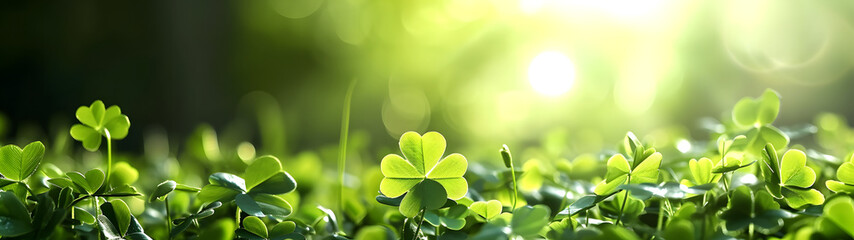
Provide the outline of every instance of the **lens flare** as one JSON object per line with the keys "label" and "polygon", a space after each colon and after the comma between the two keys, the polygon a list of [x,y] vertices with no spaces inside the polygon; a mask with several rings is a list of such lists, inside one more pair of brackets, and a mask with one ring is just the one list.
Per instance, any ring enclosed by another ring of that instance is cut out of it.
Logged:
{"label": "lens flare", "polygon": [[539,93],[550,96],[559,96],[569,91],[573,84],[576,76],[576,72],[575,67],[571,60],[564,54],[556,51],[545,51],[536,56],[531,62],[528,69],[528,76],[531,86]]}

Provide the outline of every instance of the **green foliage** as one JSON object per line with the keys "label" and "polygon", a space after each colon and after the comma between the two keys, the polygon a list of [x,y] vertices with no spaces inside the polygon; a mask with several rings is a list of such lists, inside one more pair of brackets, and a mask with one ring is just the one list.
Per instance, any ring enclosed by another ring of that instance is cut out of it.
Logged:
{"label": "green foliage", "polygon": [[26,207],[12,192],[0,192],[0,220],[2,220],[2,224],[0,224],[0,236],[14,237],[25,234],[33,230],[32,220]]}
{"label": "green foliage", "polygon": [[[333,148],[281,156],[285,161],[270,155],[241,154],[234,149],[258,146],[258,153],[281,153],[281,149],[249,143],[239,128],[222,131],[221,140],[211,126],[203,127],[203,134],[193,134],[190,146],[173,152],[166,136],[145,139],[146,156],[118,155],[122,159],[113,166],[109,141],[107,149],[107,172],[94,167],[99,154],[88,154],[71,166],[78,171],[63,171],[64,159],[74,159],[73,149],[60,145],[49,149],[38,140],[23,147],[8,144],[0,148],[0,233],[3,239],[431,239],[838,239],[854,237],[854,160],[853,135],[840,117],[825,115],[819,119],[819,145],[829,149],[815,148],[802,137],[811,131],[772,126],[779,112],[779,96],[770,89],[757,99],[745,98],[733,108],[733,120],[708,133],[709,139],[688,139],[687,134],[655,133],[643,136],[647,146],[629,131],[617,149],[576,153],[561,148],[569,143],[550,134],[543,146],[526,146],[512,156],[506,144],[496,153],[478,155],[478,145],[466,148],[477,161],[470,162],[458,152],[445,156],[446,139],[438,132],[404,133],[398,141],[402,155],[388,154],[380,162],[351,160],[338,179],[328,177],[336,156]],[[69,132],[90,151],[98,150],[102,136],[109,140],[125,138],[129,122],[116,106],[106,108],[98,101],[77,111],[78,123]],[[354,136],[349,147],[339,147],[339,158],[367,159],[372,153],[365,140]],[[690,151],[674,151],[674,138],[694,144]],[[205,175],[210,183],[198,188],[180,183],[197,183]],[[296,172],[301,187],[285,169]],[[516,170],[514,156],[524,164]],[[823,180],[827,189],[812,186]],[[789,147],[790,135],[799,145]],[[523,191],[516,192],[516,176]],[[137,187],[150,194],[143,197]]]}
{"label": "green foliage", "polygon": [[470,210],[486,220],[490,220],[496,217],[501,214],[502,210],[502,205],[499,201],[495,200],[491,200],[484,202],[485,201],[480,201],[472,203],[469,207]]}
{"label": "green foliage", "polygon": [[824,196],[818,191],[810,188],[814,183],[816,179],[816,174],[814,170],[805,166],[807,158],[805,152],[798,150],[790,150],[786,151],[781,160],[777,157],[777,153],[772,144],[768,144],[763,151],[763,161],[765,163],[761,169],[765,178],[766,188],[771,195],[778,199],[784,198],[788,205],[794,208],[800,208],[808,204],[819,205],[824,202]]}
{"label": "green foliage", "polygon": [[221,201],[226,202],[234,201],[241,210],[253,216],[262,217],[266,216],[285,217],[292,214],[293,208],[290,203],[277,195],[293,192],[296,188],[296,181],[286,172],[282,170],[281,163],[278,158],[269,155],[260,157],[247,167],[243,178],[227,173],[214,173],[208,178],[211,184],[204,186],[198,194],[198,198],[205,202]]}
{"label": "green foliage", "polygon": [[0,148],[0,174],[11,180],[20,181],[29,177],[34,173],[41,162],[44,155],[45,149],[44,145],[41,142],[37,141],[27,145],[22,150],[20,147],[13,145],[7,145]]}
{"label": "green foliage", "polygon": [[244,219],[243,223],[243,228],[237,230],[235,233],[240,239],[245,239],[256,240],[254,239],[265,240],[269,239],[272,240],[297,239],[305,239],[302,235],[294,232],[296,225],[293,221],[288,221],[280,222],[268,230],[266,225],[260,218],[253,216],[251,216]]}
{"label": "green foliage", "polygon": [[826,180],[826,187],[833,192],[850,194],[854,193],[854,162],[847,161],[840,165],[836,172],[836,176],[839,181],[831,180]]}
{"label": "green foliage", "polygon": [[[655,183],[658,179],[659,167],[661,163],[662,157],[661,153],[656,152],[651,148],[644,152],[630,164],[627,159],[621,154],[614,155],[607,161],[607,173],[604,180],[597,185],[594,191],[597,195],[605,195],[611,193],[617,189],[620,185],[625,184]],[[640,145],[632,145],[638,149],[634,152],[639,152],[644,148]]]}
{"label": "green foliage", "polygon": [[762,96],[756,99],[750,98],[743,98],[734,106],[732,114],[733,120],[736,124],[743,126],[759,126],[773,123],[779,113],[780,103],[780,98],[778,93],[768,88],[762,95]]}
{"label": "green foliage", "polygon": [[461,204],[457,204],[446,209],[442,209],[435,211],[425,212],[425,220],[429,223],[434,226],[441,226],[453,230],[459,230],[463,228],[466,224],[466,219],[465,219],[468,215],[468,210],[469,208]]}
{"label": "green foliage", "polygon": [[142,227],[133,215],[131,215],[127,205],[123,200],[114,200],[105,203],[100,206],[103,215],[99,215],[97,219],[103,235],[108,239],[146,240],[151,238],[143,232]]}
{"label": "green foliage", "polygon": [[90,151],[95,151],[100,147],[102,135],[108,139],[120,140],[126,137],[130,126],[130,122],[128,117],[121,113],[121,109],[115,105],[106,108],[102,101],[96,100],[89,106],[82,106],[77,109],[75,116],[82,124],[76,124],[71,127],[70,134],[74,139],[83,143],[84,148]]}
{"label": "green foliage", "polygon": [[825,206],[823,210],[824,217],[830,220],[831,223],[845,232],[850,237],[854,237],[854,225],[851,224],[854,223],[854,202],[851,198],[843,197],[839,197],[829,201]]}
{"label": "green foliage", "polygon": [[450,155],[440,160],[444,154],[446,146],[445,138],[437,132],[428,132],[422,136],[414,132],[407,132],[402,135],[399,143],[401,151],[406,159],[396,154],[390,154],[384,157],[381,162],[381,169],[384,177],[380,185],[380,192],[389,197],[397,197],[407,193],[402,202],[399,209],[404,216],[413,217],[422,209],[432,210],[442,206],[447,198],[455,200],[464,197],[468,189],[466,180],[463,176],[467,169],[467,160],[463,155],[456,153]]}

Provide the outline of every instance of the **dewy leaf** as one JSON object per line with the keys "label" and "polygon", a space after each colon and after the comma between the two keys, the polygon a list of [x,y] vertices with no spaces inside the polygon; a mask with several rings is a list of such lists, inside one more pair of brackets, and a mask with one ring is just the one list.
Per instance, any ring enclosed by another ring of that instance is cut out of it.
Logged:
{"label": "dewy leaf", "polygon": [[11,192],[5,191],[0,193],[0,236],[9,237],[19,236],[27,233],[33,230],[33,227],[31,223],[32,220],[25,205]]}
{"label": "dewy leaf", "polygon": [[18,181],[24,180],[33,174],[39,165],[44,154],[45,148],[41,142],[37,141],[27,145],[24,149],[22,149],[14,145],[7,145],[0,148],[0,174],[3,174],[7,178]]}
{"label": "dewy leaf", "polygon": [[469,208],[474,212],[482,217],[487,220],[491,220],[501,214],[502,210],[502,204],[497,200],[490,200],[486,202],[481,201],[472,203]]}
{"label": "dewy leaf", "polygon": [[823,212],[823,216],[827,218],[851,237],[854,237],[854,215],[854,202],[851,198],[845,197],[837,197],[827,203],[824,207]]}
{"label": "dewy leaf", "polygon": [[399,208],[400,212],[405,216],[411,218],[416,216],[421,209],[431,210],[441,208],[445,203],[447,198],[447,194],[441,184],[435,181],[427,179],[417,184],[403,199]]}
{"label": "dewy leaf", "polygon": [[268,155],[258,158],[247,167],[243,175],[243,179],[245,179],[245,184],[246,188],[250,189],[271,177],[282,170],[281,164],[278,158]]}

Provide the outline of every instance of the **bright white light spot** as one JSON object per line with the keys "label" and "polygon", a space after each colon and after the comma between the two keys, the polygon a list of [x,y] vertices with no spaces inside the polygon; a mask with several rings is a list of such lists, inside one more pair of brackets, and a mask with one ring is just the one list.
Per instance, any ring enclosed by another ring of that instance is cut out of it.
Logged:
{"label": "bright white light spot", "polygon": [[752,185],[756,184],[758,180],[756,176],[752,174],[745,174],[745,175],[741,177],[740,182],[744,184],[745,185]]}
{"label": "bright white light spot", "polygon": [[539,93],[550,96],[559,96],[569,91],[575,79],[576,75],[575,67],[571,60],[565,55],[556,51],[548,51],[540,53],[531,62],[528,69],[528,78],[533,88]]}
{"label": "bright white light spot", "polygon": [[527,14],[532,14],[536,13],[546,4],[546,0],[520,0],[519,6],[522,11],[523,12]]}
{"label": "bright white light spot", "polygon": [[686,153],[690,150],[692,146],[690,142],[684,139],[680,140],[679,140],[676,145],[677,150],[682,153]]}

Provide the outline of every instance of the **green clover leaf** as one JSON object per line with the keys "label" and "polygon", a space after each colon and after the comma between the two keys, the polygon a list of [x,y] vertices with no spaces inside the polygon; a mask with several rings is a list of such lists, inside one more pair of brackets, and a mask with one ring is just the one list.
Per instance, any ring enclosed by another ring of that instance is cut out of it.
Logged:
{"label": "green clover leaf", "polygon": [[753,224],[760,232],[767,233],[772,233],[779,229],[783,224],[783,218],[789,218],[795,215],[780,209],[780,205],[765,191],[754,192],[747,186],[742,185],[734,190],[729,204],[729,208],[719,216],[726,221],[725,227],[727,231],[734,231],[746,228]]}
{"label": "green clover leaf", "polygon": [[758,127],[764,125],[772,123],[776,119],[779,112],[780,104],[780,98],[778,93],[770,89],[766,89],[762,96],[756,99],[747,97],[741,99],[733,108],[732,116],[734,123],[743,127],[752,126]]}
{"label": "green clover leaf", "polygon": [[253,216],[248,216],[243,221],[243,228],[235,231],[236,235],[242,239],[253,239],[263,240],[270,239],[274,240],[295,239],[305,239],[305,237],[295,232],[296,228],[296,223],[292,221],[287,221],[279,222],[270,229],[268,229],[265,223],[260,218]]}
{"label": "green clover leaf", "polygon": [[89,151],[95,151],[100,147],[101,141],[101,136],[105,137],[109,140],[115,139],[119,140],[126,137],[130,126],[130,122],[128,117],[122,113],[119,107],[115,105],[105,109],[104,103],[99,100],[95,100],[89,107],[83,106],[79,107],[76,112],[76,118],[83,124],[76,124],[71,127],[70,132],[71,136],[82,143],[85,149]]}
{"label": "green clover leaf", "polygon": [[849,194],[854,193],[854,163],[850,162],[845,162],[837,169],[836,176],[840,181],[831,180],[827,180],[826,183],[827,188],[832,191],[838,193],[847,193]]}
{"label": "green clover leaf", "polygon": [[263,217],[267,216],[286,217],[292,212],[292,205],[278,195],[291,192],[296,189],[296,181],[286,172],[282,169],[280,160],[273,156],[266,155],[256,159],[246,169],[242,177],[227,173],[214,173],[209,178],[210,184],[203,187],[199,193],[198,198],[204,202],[222,201],[227,202],[234,200],[240,209],[252,216]]}
{"label": "green clover leaf", "polygon": [[681,184],[689,187],[718,182],[721,178],[722,174],[717,174],[712,172],[713,165],[712,161],[708,158],[704,158],[699,159],[701,160],[691,159],[689,162],[689,167],[691,175],[691,179],[682,179]]}
{"label": "green clover leaf", "polygon": [[765,164],[762,168],[766,188],[771,195],[778,199],[784,198],[788,205],[794,208],[800,208],[808,204],[819,205],[824,202],[824,196],[817,190],[809,188],[815,183],[816,175],[815,171],[805,165],[807,159],[806,155],[803,151],[792,149],[785,152],[782,159],[778,159],[776,151],[772,145],[769,143],[763,151],[763,160]]}
{"label": "green clover leaf", "polygon": [[851,237],[854,237],[854,225],[850,224],[854,221],[854,200],[848,197],[839,197],[831,199],[824,207],[823,212],[823,217],[830,220],[835,225],[846,233]]}
{"label": "green clover leaf", "polygon": [[11,180],[20,181],[26,179],[34,173],[38,167],[43,157],[45,150],[44,146],[41,142],[37,141],[29,144],[22,149],[15,145],[7,145],[0,148],[0,174]]}
{"label": "green clover leaf", "polygon": [[15,196],[13,192],[3,191],[0,194],[0,223],[0,235],[7,237],[19,236],[27,233],[33,230],[32,219],[24,203]]}
{"label": "green clover leaf", "polygon": [[503,206],[500,201],[496,200],[490,200],[485,202],[484,201],[480,201],[472,203],[469,208],[475,213],[482,217],[488,221],[496,217],[501,214]]}
{"label": "green clover leaf", "polygon": [[142,228],[138,221],[130,212],[128,205],[123,200],[115,199],[101,205],[100,208],[103,214],[97,217],[102,232],[107,239],[145,239],[150,240],[151,238],[144,233]]}
{"label": "green clover leaf", "polygon": [[634,168],[630,168],[628,160],[621,154],[614,155],[608,160],[606,178],[595,187],[594,192],[598,195],[606,195],[615,191],[620,185],[627,184],[654,183],[658,180],[659,169],[662,158],[662,154],[651,148],[646,151],[650,150],[654,153],[647,155],[645,159],[634,161],[638,162]]}
{"label": "green clover leaf", "polygon": [[441,209],[436,212],[431,211],[425,213],[425,220],[430,224],[436,227],[443,226],[449,229],[454,230],[460,230],[467,224],[465,219],[468,215],[468,210],[469,208],[462,204],[458,204],[445,209]]}
{"label": "green clover leaf", "polygon": [[525,239],[531,239],[531,237],[540,233],[543,228],[547,227],[550,220],[550,215],[551,211],[547,206],[540,204],[541,205],[530,206],[526,206],[516,209],[515,213],[513,213],[510,225],[511,231],[515,234],[521,236]]}
{"label": "green clover leaf", "polygon": [[446,146],[445,138],[439,132],[428,132],[422,136],[415,132],[407,132],[402,135],[399,142],[401,151],[406,159],[396,154],[390,154],[384,157],[381,162],[381,170],[384,176],[380,184],[381,193],[392,198],[408,193],[401,202],[400,211],[404,216],[413,217],[422,209],[433,210],[444,205],[445,198],[439,199],[438,196],[446,195],[446,197],[455,200],[464,197],[468,190],[468,184],[463,176],[467,169],[467,160],[463,155],[456,153],[450,155],[440,160],[444,153]]}

